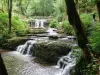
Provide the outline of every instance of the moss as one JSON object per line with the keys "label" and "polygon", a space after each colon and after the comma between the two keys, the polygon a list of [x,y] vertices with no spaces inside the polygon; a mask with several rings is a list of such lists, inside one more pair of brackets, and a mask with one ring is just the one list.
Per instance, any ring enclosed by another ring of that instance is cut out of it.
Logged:
{"label": "moss", "polygon": [[23,69],[24,65],[25,64],[21,61],[23,60],[18,60],[16,57],[7,55],[2,55],[5,65],[7,69],[8,74],[11,75],[21,75],[21,73],[19,71]]}
{"label": "moss", "polygon": [[49,36],[49,39],[54,40],[58,39],[60,37],[58,36],[54,36],[56,35],[52,36]]}
{"label": "moss", "polygon": [[33,55],[37,57],[41,58],[48,62],[58,63],[56,62],[60,59],[58,58],[64,55],[68,54],[71,49],[71,48],[67,43],[54,41],[50,41],[48,42],[44,42],[35,44],[33,50]]}
{"label": "moss", "polygon": [[25,39],[22,37],[13,37],[13,38],[6,40],[6,44],[5,41],[1,46],[2,48],[7,49],[15,50],[15,49],[18,45],[23,44],[28,40],[26,39]]}
{"label": "moss", "polygon": [[40,34],[45,33],[47,29],[41,28],[32,28],[34,29],[30,29],[28,33],[33,34]]}

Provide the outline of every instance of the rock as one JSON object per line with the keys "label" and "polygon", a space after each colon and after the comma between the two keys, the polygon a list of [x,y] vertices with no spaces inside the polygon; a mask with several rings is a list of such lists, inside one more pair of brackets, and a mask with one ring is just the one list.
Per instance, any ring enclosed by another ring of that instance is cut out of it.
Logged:
{"label": "rock", "polygon": [[17,46],[18,46],[25,43],[28,39],[29,40],[28,38],[18,37],[13,37],[15,38],[8,39],[6,43],[2,44],[2,48],[6,49],[15,50]]}
{"label": "rock", "polygon": [[29,34],[41,34],[46,33],[46,30],[48,29],[42,28],[33,28],[29,30]]}
{"label": "rock", "polygon": [[58,58],[64,55],[68,54],[71,49],[70,45],[67,44],[67,43],[59,41],[50,41],[48,42],[44,42],[35,44],[33,50],[33,55],[40,58],[45,60],[45,61],[49,62],[58,63],[56,62],[60,59]]}
{"label": "rock", "polygon": [[71,39],[75,40],[78,39],[74,36],[67,36],[68,39]]}
{"label": "rock", "polygon": [[53,36],[49,36],[49,40],[50,39],[54,40],[59,38],[59,36],[54,36],[56,35]]}

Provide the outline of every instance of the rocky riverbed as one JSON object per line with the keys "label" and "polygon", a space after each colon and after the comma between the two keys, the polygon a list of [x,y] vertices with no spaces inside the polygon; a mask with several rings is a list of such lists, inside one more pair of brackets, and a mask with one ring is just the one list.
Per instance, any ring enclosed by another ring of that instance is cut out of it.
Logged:
{"label": "rocky riverbed", "polygon": [[58,68],[55,67],[55,65],[52,65],[44,66],[38,63],[34,62],[34,58],[36,57],[26,56],[22,55],[17,52],[13,51],[15,52],[11,52],[3,53],[2,56],[4,61],[9,75],[59,75],[60,74],[62,70]]}

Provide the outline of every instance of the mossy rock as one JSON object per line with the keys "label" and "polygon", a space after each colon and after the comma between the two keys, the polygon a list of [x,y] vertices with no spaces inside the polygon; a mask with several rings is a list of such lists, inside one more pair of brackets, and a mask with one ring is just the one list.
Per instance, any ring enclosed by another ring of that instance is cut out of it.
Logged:
{"label": "mossy rock", "polygon": [[40,28],[32,28],[34,29],[30,29],[29,32],[31,34],[39,34],[46,33],[46,30],[48,29]]}
{"label": "mossy rock", "polygon": [[53,35],[55,36],[51,35],[53,36],[49,36],[49,39],[54,40],[59,38],[59,36]]}
{"label": "mossy rock", "polygon": [[17,46],[18,46],[25,43],[28,39],[24,39],[23,37],[16,37],[9,39],[0,46],[5,49],[15,50]]}
{"label": "mossy rock", "polygon": [[50,41],[48,42],[44,42],[35,44],[33,50],[33,55],[42,59],[43,59],[48,62],[57,63],[58,60],[60,59],[58,58],[64,55],[68,54],[71,49],[71,46],[68,44],[64,42]]}

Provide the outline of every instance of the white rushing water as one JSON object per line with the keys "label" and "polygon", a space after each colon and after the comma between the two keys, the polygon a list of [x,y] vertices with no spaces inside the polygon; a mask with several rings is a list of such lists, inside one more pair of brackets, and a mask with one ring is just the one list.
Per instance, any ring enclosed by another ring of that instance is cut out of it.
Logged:
{"label": "white rushing water", "polygon": [[71,57],[72,52],[73,51],[69,52],[69,54],[65,56],[61,57],[57,64],[57,66],[60,66],[58,67],[62,69],[62,70],[61,74],[58,75],[70,75],[70,72],[76,64],[76,58],[75,57]]}
{"label": "white rushing water", "polygon": [[[22,55],[20,53],[16,52],[10,52],[2,54],[2,56],[4,60],[6,63],[4,64],[6,64],[9,75],[72,75],[70,73],[71,69],[75,66],[76,62],[75,63],[76,59],[72,57],[71,56],[72,52],[73,51],[69,52],[69,54],[60,58],[60,60],[58,62],[57,66],[61,67],[61,61],[62,63],[62,68],[60,69],[61,68],[56,68],[56,67],[52,65],[53,66],[42,66],[38,63],[34,62],[35,57]],[[13,66],[9,66],[7,65],[8,63],[11,64],[13,64]],[[10,72],[14,72],[14,74],[12,73]],[[13,59],[13,63],[12,61]]]}
{"label": "white rushing water", "polygon": [[46,22],[46,19],[35,19],[35,28],[44,28],[44,22]]}
{"label": "white rushing water", "polygon": [[22,54],[30,55],[31,54],[31,50],[33,46],[36,42],[36,40],[29,40],[23,45],[19,45],[16,50],[17,51],[21,53]]}
{"label": "white rushing water", "polygon": [[35,39],[31,38],[32,39],[34,40],[29,40],[24,43],[26,44],[20,45],[18,46],[16,50],[18,52],[25,55],[31,55],[32,53],[32,48],[34,47],[34,43],[35,44],[38,42],[47,42],[48,41],[48,37],[40,37],[36,38],[33,38]]}
{"label": "white rushing water", "polygon": [[48,32],[48,35],[53,36],[53,35],[57,35],[59,34],[55,31],[58,30],[54,28],[50,28],[45,32]]}

